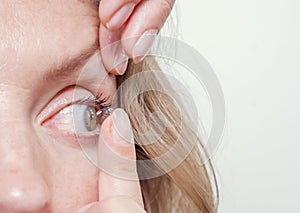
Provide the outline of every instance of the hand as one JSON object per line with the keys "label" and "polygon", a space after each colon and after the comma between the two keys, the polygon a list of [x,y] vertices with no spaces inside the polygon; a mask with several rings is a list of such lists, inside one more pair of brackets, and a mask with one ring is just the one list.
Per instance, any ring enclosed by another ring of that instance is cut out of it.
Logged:
{"label": "hand", "polygon": [[[136,168],[135,155],[136,157],[132,130],[129,121],[129,119],[125,111],[121,109],[116,109],[102,124],[98,142],[99,152],[99,165],[104,165],[105,167],[114,169],[114,174],[109,174],[101,170],[99,173],[99,201],[88,204],[79,210],[80,213],[91,213],[112,212],[116,213],[120,212],[124,213],[128,212],[133,213],[144,213],[141,191]],[[125,179],[127,176],[130,180]],[[121,176],[121,178],[116,176]]]}
{"label": "hand", "polygon": [[[99,7],[99,15],[101,23],[100,25],[99,36],[100,46],[101,50],[106,49],[102,53],[103,62],[108,71],[112,73],[121,75],[125,72],[128,62],[128,58],[132,58],[135,63],[141,62],[151,47],[155,37],[165,22],[171,11],[175,0],[101,0]],[[112,46],[107,48],[107,46],[117,41],[121,41]]]}

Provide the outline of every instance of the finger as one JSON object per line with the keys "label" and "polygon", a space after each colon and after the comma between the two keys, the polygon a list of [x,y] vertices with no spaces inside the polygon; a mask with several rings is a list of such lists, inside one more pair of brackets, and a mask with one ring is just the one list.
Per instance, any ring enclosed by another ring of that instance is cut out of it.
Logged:
{"label": "finger", "polygon": [[123,196],[132,199],[143,207],[141,191],[137,173],[135,148],[134,144],[133,135],[128,116],[124,110],[118,108],[113,112],[111,116],[106,119],[102,125],[100,133],[99,148],[98,156],[100,169],[99,178],[99,201],[101,201],[114,196]]}
{"label": "finger", "polygon": [[109,212],[118,213],[122,213],[126,212],[135,213],[145,213],[145,210],[133,200],[126,197],[112,197],[114,198],[109,198],[99,202],[92,203],[82,208],[77,212],[80,213],[93,213],[106,212],[111,213]]}
{"label": "finger", "polygon": [[119,29],[127,20],[131,14],[134,9],[134,8],[141,0],[103,0],[100,2],[99,9],[99,16],[101,21],[109,30],[113,31]]}
{"label": "finger", "polygon": [[[174,0],[144,0],[138,4],[134,10],[130,18],[126,24],[125,28],[122,35],[122,44],[125,51],[130,58],[133,58],[133,61],[136,63],[140,62],[145,56],[148,52],[151,47],[156,35],[162,27],[170,13],[174,4]],[[129,37],[131,39],[125,39]]]}
{"label": "finger", "polygon": [[104,24],[100,24],[99,32],[99,36],[100,50],[103,63],[108,72],[109,72],[115,75],[120,75],[124,74],[128,64],[128,58],[123,48],[120,40],[121,38],[121,31],[122,29],[112,32],[107,29],[102,25]]}

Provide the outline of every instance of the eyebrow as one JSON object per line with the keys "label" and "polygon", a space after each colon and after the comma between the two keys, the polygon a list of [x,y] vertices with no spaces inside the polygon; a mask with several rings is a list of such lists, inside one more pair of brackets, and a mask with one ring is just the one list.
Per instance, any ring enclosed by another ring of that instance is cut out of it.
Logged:
{"label": "eyebrow", "polygon": [[54,81],[63,81],[67,79],[70,79],[72,75],[73,75],[85,65],[87,61],[99,48],[99,43],[97,38],[97,42],[96,40],[93,45],[86,49],[85,49],[78,54],[74,56],[68,57],[64,59],[59,63],[54,64],[47,70],[46,71],[43,77],[43,81],[45,82]]}

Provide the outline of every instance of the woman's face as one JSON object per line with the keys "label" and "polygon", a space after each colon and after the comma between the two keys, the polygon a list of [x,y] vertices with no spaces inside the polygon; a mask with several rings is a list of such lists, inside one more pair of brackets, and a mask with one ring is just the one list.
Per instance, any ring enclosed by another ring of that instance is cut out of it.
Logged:
{"label": "woman's face", "polygon": [[[101,93],[101,98],[112,97],[115,92],[115,81],[114,76],[108,75],[102,65],[91,66],[84,74],[80,73],[87,63],[92,63],[90,59],[98,50],[98,27],[99,23],[97,8],[91,1],[54,0],[50,1],[19,1],[5,0],[0,3],[0,124],[0,212],[73,212],[87,203],[98,200],[98,170],[85,156],[78,143],[74,133],[73,116],[71,108],[76,105],[76,112],[84,116],[88,107],[81,107],[73,103],[73,97],[74,87],[80,74],[79,92],[75,99],[86,99]],[[85,118],[78,118],[79,125],[85,131],[89,131]]]}

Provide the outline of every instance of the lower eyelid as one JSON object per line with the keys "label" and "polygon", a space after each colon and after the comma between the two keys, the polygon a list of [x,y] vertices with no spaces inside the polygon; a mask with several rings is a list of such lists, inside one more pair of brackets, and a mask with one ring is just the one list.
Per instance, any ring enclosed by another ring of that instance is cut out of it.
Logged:
{"label": "lower eyelid", "polygon": [[[41,124],[44,126],[51,129],[54,129],[62,131],[71,132],[75,132],[71,130],[75,128],[74,127],[70,127],[70,124],[73,124],[72,113],[67,110],[67,108],[64,108],[64,109],[50,117],[44,122]],[[60,128],[57,127],[59,126]]]}
{"label": "lower eyelid", "polygon": [[67,132],[59,134],[58,135],[56,131],[52,131],[48,129],[45,131],[50,138],[50,142],[52,140],[53,142],[61,144],[66,146],[69,147],[77,149],[82,149],[82,146],[86,147],[90,147],[95,148],[96,145],[97,147],[99,136],[100,135],[88,136],[81,136],[77,135],[74,133],[69,133]]}

